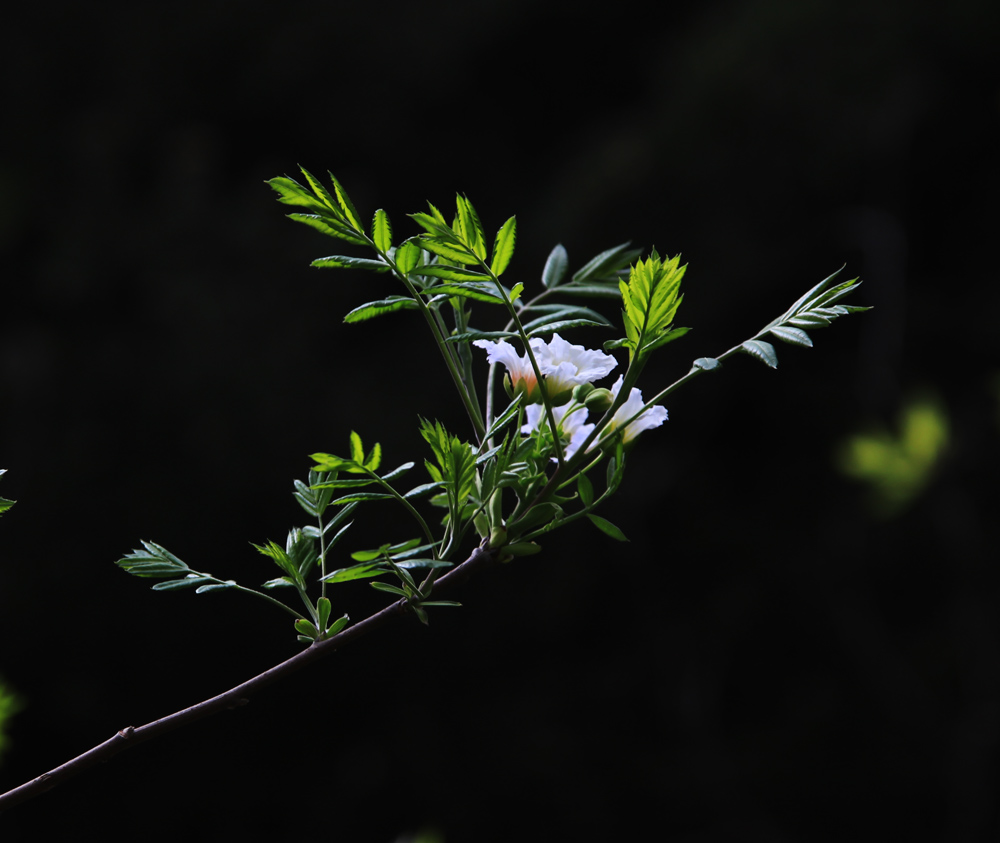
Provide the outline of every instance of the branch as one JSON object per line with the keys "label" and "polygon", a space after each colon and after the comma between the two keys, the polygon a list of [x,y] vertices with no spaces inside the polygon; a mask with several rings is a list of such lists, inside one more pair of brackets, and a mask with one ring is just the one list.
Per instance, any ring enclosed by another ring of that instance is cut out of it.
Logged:
{"label": "branch", "polygon": [[[80,755],[16,788],[0,795],[0,812],[34,797],[135,745],[156,738],[216,713],[245,705],[250,697],[273,683],[384,626],[406,614],[406,602],[400,599],[327,640],[317,641],[305,650],[221,694],[139,727],[126,726],[112,737]],[[479,570],[494,564],[497,552],[476,548],[467,559],[435,583],[434,595],[454,589]]]}

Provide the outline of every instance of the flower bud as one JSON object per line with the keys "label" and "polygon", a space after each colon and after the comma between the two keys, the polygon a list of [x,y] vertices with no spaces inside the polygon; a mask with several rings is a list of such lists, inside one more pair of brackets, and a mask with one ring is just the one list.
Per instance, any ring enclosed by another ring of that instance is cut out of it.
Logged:
{"label": "flower bud", "polygon": [[[565,405],[571,400],[573,390],[569,388],[559,388],[558,384],[554,383],[550,378],[546,377],[545,380],[548,391],[548,397],[553,407],[557,407]],[[541,400],[539,395],[539,401]]]}
{"label": "flower bud", "polygon": [[614,396],[610,390],[605,388],[594,389],[585,399],[584,403],[588,410],[599,416],[604,414],[611,406],[614,400]]}
{"label": "flower bud", "polygon": [[596,389],[590,382],[578,384],[573,390],[572,395],[573,400],[579,403],[583,403],[588,395]]}

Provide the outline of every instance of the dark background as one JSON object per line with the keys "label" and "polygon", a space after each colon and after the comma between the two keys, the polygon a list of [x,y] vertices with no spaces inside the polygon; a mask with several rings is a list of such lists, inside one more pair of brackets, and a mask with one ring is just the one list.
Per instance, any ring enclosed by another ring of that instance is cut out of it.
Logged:
{"label": "dark background", "polygon": [[[382,633],[269,691],[246,707],[142,747],[2,817],[5,842],[99,831],[105,840],[174,839],[180,834],[384,841],[431,827],[448,842],[617,839],[818,841],[847,839],[994,840],[999,830],[1000,638],[995,510],[1000,404],[997,357],[998,5],[986,1],[765,0],[589,7],[533,2],[243,3],[211,1],[195,5],[35,3],[7,26],[0,78],[4,115],[0,163],[0,466],[8,468],[0,493],[20,502],[0,523],[0,674],[25,702],[0,763],[0,786],[14,786],[110,736],[222,691],[297,651],[284,616],[236,595],[155,594],[111,564],[145,537],[162,543],[193,565],[255,585],[275,573],[250,547],[305,521],[289,493],[314,450],[344,451],[350,429],[383,444],[387,465],[421,457],[417,414],[464,423],[429,338],[416,317],[401,313],[361,327],[340,324],[349,308],[392,292],[381,277],[310,269],[310,259],[342,251],[338,243],[287,221],[263,180],[305,167],[336,172],[365,216],[384,206],[401,235],[416,233],[404,215],[467,193],[492,231],[516,212],[520,238],[510,278],[534,285],[551,246],[562,241],[575,267],[626,238],[690,261],[680,322],[696,330],[660,355],[643,376],[647,394],[750,335],[841,264],[867,282],[853,301],[877,308],[817,334],[813,351],[781,346],[777,373],[742,357],[669,399],[670,422],[641,439],[622,493],[604,511],[632,540],[623,546],[588,528],[553,536],[542,555],[482,575],[463,592],[464,607]],[[949,444],[920,495],[892,516],[879,515],[864,486],[838,473],[836,455],[847,438],[878,424],[893,431],[900,410],[919,393],[937,398],[948,420]],[[408,537],[365,530],[399,522],[375,506],[344,549]],[[359,619],[381,601],[361,584],[334,607]]]}

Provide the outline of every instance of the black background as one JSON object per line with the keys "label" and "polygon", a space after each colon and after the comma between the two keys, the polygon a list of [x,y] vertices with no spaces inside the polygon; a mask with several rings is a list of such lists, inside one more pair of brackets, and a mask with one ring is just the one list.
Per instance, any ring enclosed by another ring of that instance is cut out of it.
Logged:
{"label": "black background", "polygon": [[[310,269],[310,259],[342,251],[338,243],[286,220],[264,179],[332,168],[365,216],[384,206],[401,236],[416,233],[404,214],[468,193],[491,231],[516,212],[520,239],[509,279],[535,285],[549,249],[562,241],[574,266],[626,239],[690,262],[679,323],[696,328],[645,371],[646,395],[751,334],[841,264],[867,282],[853,301],[877,308],[818,334],[812,351],[781,346],[777,373],[743,357],[669,399],[670,422],[641,439],[622,492],[604,511],[632,540],[623,546],[588,528],[554,535],[541,555],[486,573],[463,591],[464,608],[389,630],[272,689],[249,705],[140,748],[1,817],[5,842],[99,831],[104,839],[175,839],[178,834],[383,841],[431,827],[448,842],[659,837],[672,840],[996,839],[1000,724],[1000,641],[994,488],[1000,430],[995,318],[998,149],[997,5],[987,2],[774,0],[589,7],[536,2],[206,3],[196,5],[38,3],[8,23],[0,82],[5,110],[0,163],[0,466],[8,468],[0,493],[20,502],[0,523],[0,675],[25,701],[0,764],[0,786],[14,786],[110,736],[221,691],[297,651],[290,625],[271,608],[232,595],[155,594],[111,564],[145,537],[162,543],[193,565],[255,584],[275,574],[247,543],[278,539],[303,518],[288,492],[314,450],[344,452],[350,429],[383,444],[387,465],[423,457],[417,414],[460,428],[464,420],[425,329],[410,313],[344,327],[345,311],[391,292],[382,277]],[[834,456],[844,439],[872,425],[894,426],[900,408],[915,394],[934,394],[949,415],[950,445],[925,492],[894,518],[876,517],[862,487],[836,473]],[[409,537],[409,527],[373,504],[344,549]],[[360,584],[334,607],[359,619],[383,601]]]}

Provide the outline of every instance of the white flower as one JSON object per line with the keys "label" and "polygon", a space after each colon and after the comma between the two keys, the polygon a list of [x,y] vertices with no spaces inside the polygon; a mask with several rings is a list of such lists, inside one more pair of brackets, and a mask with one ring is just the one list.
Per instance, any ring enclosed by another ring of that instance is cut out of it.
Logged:
{"label": "white flower", "polygon": [[[588,448],[588,452],[600,446],[601,442],[617,430],[637,413],[641,411],[645,403],[640,390],[633,387],[630,391],[628,399],[620,406],[607,426],[602,432],[601,438]],[[637,418],[627,424],[622,435],[622,440],[626,443],[630,441],[643,431],[660,425],[669,418],[666,408],[657,405],[650,408]],[[621,375],[611,389],[616,400],[623,384],[623,379]]]}
{"label": "white flower", "polygon": [[519,357],[514,347],[504,340],[497,342],[485,340],[477,340],[472,344],[487,351],[489,364],[502,363],[506,368],[510,379],[512,394],[523,394],[526,402],[540,401],[541,397],[536,378],[530,360],[526,354]]}
{"label": "white flower", "polygon": [[[572,345],[555,333],[547,344],[539,338],[531,338],[529,342],[540,372],[545,377],[549,398],[555,406],[567,402],[575,385],[592,382],[604,377],[617,365],[617,361],[611,356],[599,351],[587,349],[581,345]],[[514,394],[523,393],[527,402],[540,401],[540,393],[528,355],[519,357],[513,347],[504,340],[495,343],[487,340],[477,340],[472,344],[487,351],[489,363],[501,362],[507,369]]]}
{"label": "white flower", "polygon": [[615,358],[602,352],[588,349],[581,345],[572,345],[555,333],[548,344],[534,338],[530,341],[541,371],[546,378],[546,384],[554,404],[564,403],[576,385],[593,382],[607,376],[617,365]]}
{"label": "white flower", "polygon": [[[553,408],[553,417],[562,440],[568,438],[568,443],[564,445],[563,452],[564,459],[569,459],[583,443],[594,428],[594,424],[585,424],[588,414],[587,408],[578,405],[568,414],[569,405]],[[521,432],[529,435],[539,430],[540,426],[544,428],[549,427],[543,405],[533,404],[526,408],[527,423],[522,426]],[[556,461],[556,456],[551,458]]]}

